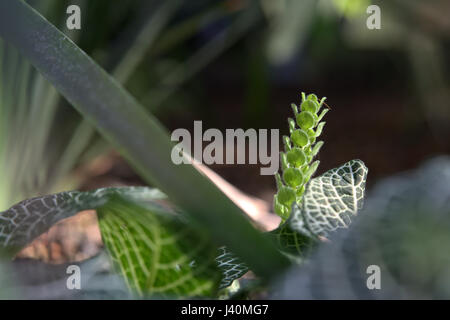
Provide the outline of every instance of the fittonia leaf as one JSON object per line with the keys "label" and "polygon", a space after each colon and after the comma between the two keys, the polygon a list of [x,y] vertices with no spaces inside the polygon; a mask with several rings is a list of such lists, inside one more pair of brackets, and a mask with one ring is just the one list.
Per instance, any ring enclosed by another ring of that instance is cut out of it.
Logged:
{"label": "fittonia leaf", "polygon": [[160,206],[154,201],[164,199],[165,195],[157,190],[143,187],[129,187],[127,188],[109,188],[88,192],[72,191],[26,200],[0,214],[0,246],[2,254],[11,257],[35,238],[47,230],[58,221],[74,215],[82,210],[97,209],[102,236],[107,249],[118,270],[124,277],[132,292],[141,296],[153,295],[162,296],[213,296],[218,289],[222,274],[217,266],[216,259],[219,250],[210,240],[207,234],[187,223],[182,216]]}

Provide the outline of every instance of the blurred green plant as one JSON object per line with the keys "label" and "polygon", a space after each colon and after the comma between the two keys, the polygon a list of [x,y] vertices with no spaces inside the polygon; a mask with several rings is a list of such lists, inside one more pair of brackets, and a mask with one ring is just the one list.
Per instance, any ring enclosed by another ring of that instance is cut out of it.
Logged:
{"label": "blurred green plant", "polygon": [[[67,107],[59,94],[43,76],[9,44],[0,39],[0,112],[1,116],[0,141],[0,179],[5,182],[0,185],[0,211],[23,199],[80,187],[83,177],[73,174],[74,169],[111,148],[97,133],[89,122]],[[81,6],[83,17],[83,28],[79,31],[70,31],[65,28],[65,10],[69,1],[41,0],[29,0],[30,4],[63,30],[73,40],[89,50],[98,62],[106,66],[116,80],[125,85],[131,83],[139,68],[150,56],[152,60],[151,66],[163,65],[172,51],[177,50],[205,26],[218,20],[239,15],[225,5],[226,1],[201,6],[199,11],[181,19],[175,19],[183,7],[182,1],[148,1],[128,0],[111,7],[108,1],[89,2],[80,0],[72,3]],[[166,72],[177,78],[177,83],[172,88],[163,78],[157,79],[155,84],[143,81],[146,92],[150,90],[152,99],[142,98],[153,111],[160,106],[182,85],[245,34],[247,26],[239,33],[230,32],[233,38],[222,45],[223,34],[212,38],[198,53],[185,59],[190,63],[180,62],[177,69],[187,65],[186,76],[179,77],[179,71]],[[166,73],[156,72],[150,72],[166,78]],[[94,34],[86,30],[97,30]],[[108,41],[117,36],[118,40]],[[247,21],[244,16],[240,21]],[[248,27],[253,22],[248,20]],[[123,31],[117,30],[119,25]],[[234,29],[232,22],[230,29]]]}
{"label": "blurred green plant", "polygon": [[[287,266],[287,262],[275,249],[272,243],[252,227],[240,209],[217,188],[213,183],[191,166],[176,166],[170,159],[172,144],[165,129],[149,114],[121,87],[111,78],[83,52],[64,35],[23,2],[14,0],[9,0],[0,4],[1,12],[0,34],[19,49],[74,106],[124,155],[142,176],[146,180],[158,186],[199,224],[203,226],[217,243],[228,246],[241,257],[245,257],[256,273],[269,278]],[[233,235],[228,231],[233,229]]]}
{"label": "blurred green plant", "polygon": [[[302,96],[301,112],[294,110],[299,129],[290,121],[292,141],[302,147],[306,160],[300,164],[293,160],[291,167],[302,170],[305,163],[308,168],[302,175],[302,181],[294,186],[299,191],[284,214],[284,223],[276,230],[266,235],[254,229],[239,208],[212,183],[192,166],[175,166],[170,157],[172,148],[167,131],[132,96],[67,37],[24,2],[16,0],[4,0],[0,5],[0,34],[6,42],[13,44],[84,117],[72,137],[74,145],[66,149],[64,159],[71,161],[82,153],[93,132],[92,125],[127,159],[146,181],[159,187],[178,207],[174,210],[165,209],[157,202],[163,198],[160,192],[145,188],[103,189],[85,193],[74,191],[25,200],[0,214],[0,235],[1,253],[10,258],[22,248],[57,222],[84,209],[97,209],[102,235],[108,251],[133,292],[140,296],[154,295],[183,296],[217,296],[219,289],[228,286],[250,268],[265,282],[279,275],[291,264],[288,258],[292,255],[304,256],[303,245],[334,229],[347,226],[350,218],[362,204],[367,169],[361,161],[355,160],[309,181],[318,164],[309,165],[321,146],[320,142],[313,146],[324,125],[319,123],[325,113],[318,114],[322,103],[315,95]],[[117,73],[123,81],[129,77],[128,68],[134,69],[144,50],[139,45],[134,54],[130,54]],[[9,157],[10,140],[2,140],[1,150],[5,158]],[[24,126],[22,122],[17,128],[23,141],[27,141],[29,132],[19,132]],[[19,86],[20,97],[28,98],[26,86]],[[286,173],[290,167],[283,166],[285,183],[293,182]],[[61,172],[68,172],[73,165],[63,162]],[[146,36],[157,27],[154,25],[143,31]],[[53,166],[49,165],[49,173],[46,177],[52,177]],[[19,80],[27,82],[28,76],[21,76]],[[12,76],[14,72],[9,70],[4,77]],[[285,166],[290,157],[287,149]],[[38,114],[47,111],[42,106]],[[304,132],[308,141],[303,144]],[[19,112],[26,113],[25,109],[18,108]],[[45,155],[45,149],[37,148]],[[26,147],[24,155],[30,152]]]}
{"label": "blurred green plant", "polygon": [[367,7],[371,4],[371,0],[333,0],[333,2],[337,10],[344,16],[350,18],[360,15],[365,14],[366,12]]}

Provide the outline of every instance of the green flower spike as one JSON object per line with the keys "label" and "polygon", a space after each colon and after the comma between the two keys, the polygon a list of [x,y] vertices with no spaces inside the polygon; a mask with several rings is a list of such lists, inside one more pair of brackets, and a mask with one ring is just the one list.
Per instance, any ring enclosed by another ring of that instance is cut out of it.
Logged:
{"label": "green flower spike", "polygon": [[296,119],[288,119],[290,136],[284,136],[283,139],[285,147],[285,152],[281,152],[282,174],[277,174],[276,179],[278,192],[274,197],[274,211],[281,217],[283,221],[287,220],[290,214],[293,202],[301,203],[306,184],[318,168],[319,161],[312,161],[323,145],[323,141],[316,142],[317,137],[321,135],[325,122],[320,122],[329,109],[325,108],[320,112],[324,103],[326,98],[319,100],[317,96],[313,94],[307,96],[302,92],[302,102],[299,109],[295,104],[291,104]]}

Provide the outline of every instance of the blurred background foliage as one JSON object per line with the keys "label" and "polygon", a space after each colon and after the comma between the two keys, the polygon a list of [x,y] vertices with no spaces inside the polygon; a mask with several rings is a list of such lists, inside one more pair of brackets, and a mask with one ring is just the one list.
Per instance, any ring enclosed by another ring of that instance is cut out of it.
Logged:
{"label": "blurred background foliage", "polygon": [[[363,0],[201,0],[194,1],[163,0],[29,0],[30,4],[75,41],[85,51],[120,82],[171,130],[181,127],[192,129],[194,120],[203,120],[203,128],[279,128],[282,134],[289,132],[286,120],[290,113],[290,103],[300,101],[300,90],[328,97],[328,104],[332,107],[323,139],[327,142],[320,155],[322,172],[354,158],[361,158],[370,169],[369,186],[382,177],[413,167],[434,154],[449,153],[450,92],[449,73],[450,3],[445,0],[393,0],[388,2]],[[141,183],[138,177],[109,147],[100,137],[13,48],[0,41],[0,211],[27,197],[76,188],[87,189],[104,186]],[[213,165],[213,169],[244,191],[270,202],[275,191],[275,182],[272,176],[260,176],[258,166]],[[66,9],[69,4],[79,4],[82,12],[82,29],[70,31],[65,27]],[[367,30],[367,7],[372,3],[381,7],[382,30]]]}

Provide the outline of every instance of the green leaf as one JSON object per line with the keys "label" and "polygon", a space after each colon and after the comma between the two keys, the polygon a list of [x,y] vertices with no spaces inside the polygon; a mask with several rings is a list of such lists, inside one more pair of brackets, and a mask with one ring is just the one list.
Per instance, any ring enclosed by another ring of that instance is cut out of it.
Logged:
{"label": "green leaf", "polygon": [[[295,263],[300,263],[311,251],[317,242],[316,239],[292,229],[288,221],[272,231],[267,233],[267,236],[277,245],[278,249]],[[233,281],[240,278],[250,270],[247,264],[246,264],[225,247],[219,248],[220,254],[216,259],[223,275],[220,288],[225,288],[231,285]]]}
{"label": "green leaf", "polygon": [[310,176],[311,178],[317,170],[318,166],[319,166],[320,162],[319,160],[315,160],[308,169],[305,175],[309,181]]}
{"label": "green leaf", "polygon": [[[311,250],[316,243],[316,237],[320,235],[326,235],[330,232],[340,227],[347,227],[350,222],[350,217],[356,214],[358,209],[362,208],[366,179],[368,170],[361,160],[353,160],[340,167],[330,170],[319,177],[312,179],[307,187],[300,207],[294,202],[292,206],[292,213],[284,215],[288,220],[278,228],[269,234],[281,251],[297,262],[301,261]],[[229,286],[233,280],[237,279],[248,271],[248,267],[224,248],[221,261],[231,261],[227,263],[222,263],[221,267],[225,275],[221,287]],[[281,186],[282,192],[274,196],[275,206],[279,200],[277,196],[284,193],[287,187]]]}
{"label": "green leaf", "polygon": [[278,228],[270,233],[274,239],[280,250],[297,263],[301,262],[305,257],[317,243],[317,236],[325,236],[330,232],[341,227],[346,227],[349,225],[351,216],[356,214],[358,209],[362,207],[367,169],[361,160],[353,160],[338,168],[332,169],[321,176],[311,180],[307,186],[304,196],[300,204],[296,203],[292,203],[292,210],[288,220]]}
{"label": "green leaf", "polygon": [[290,186],[290,187],[295,188],[303,183],[304,178],[301,170],[297,168],[288,168],[284,171],[283,176],[284,181]]}
{"label": "green leaf", "polygon": [[222,273],[222,279],[220,285],[221,289],[225,288],[231,285],[233,281],[240,278],[249,271],[249,267],[244,262],[231,252],[225,247],[221,247],[219,250],[219,254],[216,259],[219,267]]}
{"label": "green leaf", "polygon": [[321,113],[318,117],[317,121],[321,121],[321,120],[326,114],[330,109],[326,108],[324,109],[323,109]]}
{"label": "green leaf", "polygon": [[313,114],[317,113],[320,107],[318,103],[317,102],[317,98],[315,95],[315,99],[310,95],[309,95],[306,100],[302,102],[301,106],[301,110],[303,111],[307,111]]}
{"label": "green leaf", "polygon": [[302,233],[300,233],[292,229],[288,221],[276,229],[270,232],[270,234],[281,251],[285,253],[296,257],[297,258],[302,258],[306,256],[310,251],[315,241],[314,239]]}
{"label": "green leaf", "polygon": [[362,208],[365,188],[365,185],[368,169],[361,160],[352,160],[337,168],[328,171],[319,177],[312,179],[306,189],[301,206],[294,204],[293,209],[289,223],[292,229],[298,232],[311,236],[325,236],[330,232],[338,228],[345,228],[350,224],[352,216],[356,215],[358,210]]}
{"label": "green leaf", "polygon": [[[450,156],[442,156],[430,160],[416,169],[391,176],[380,181],[373,187],[360,216],[350,228],[340,230],[331,235],[327,244],[319,246],[304,265],[294,268],[282,277],[271,298],[276,299],[389,299],[450,299],[450,232]],[[370,290],[367,285],[369,276],[368,266],[379,266],[381,273],[381,290]]]}
{"label": "green leaf", "polygon": [[161,297],[188,297],[213,296],[217,292],[221,275],[215,261],[217,249],[209,240],[208,235],[197,228],[191,227],[175,215],[153,204],[137,205],[121,197],[115,197],[97,210],[99,217],[99,222],[103,240],[116,266],[124,276],[128,285],[131,290],[141,296],[151,295]]}
{"label": "green leaf", "polygon": [[317,127],[315,134],[315,136],[316,138],[320,136],[322,133],[324,126],[327,123],[325,122],[320,122]]}
{"label": "green leaf", "polygon": [[[280,251],[292,260],[297,263],[302,259],[310,252],[316,241],[312,238],[304,234],[299,233],[290,227],[289,223],[285,223],[273,231],[267,233],[267,235],[277,246]],[[231,285],[233,281],[240,278],[250,270],[247,264],[246,264],[225,247],[219,248],[220,254],[216,259],[223,275],[220,288],[225,288]]]}
{"label": "green leaf", "polygon": [[112,195],[121,195],[136,200],[149,200],[164,199],[166,196],[156,189],[151,189],[144,187],[127,187],[125,188],[105,188],[90,192],[83,192],[73,191],[29,199],[19,203],[4,212],[0,212],[0,253],[8,257],[12,257],[19,251],[38,236],[45,232],[53,225],[59,221],[74,215],[81,211],[91,209],[95,209],[107,203]]}
{"label": "green leaf", "polygon": [[309,138],[307,134],[302,130],[300,129],[296,129],[298,130],[293,131],[291,135],[291,139],[294,143],[295,145],[299,147],[303,147],[307,145],[309,142]]}
{"label": "green leaf", "polygon": [[314,117],[312,113],[308,111],[303,111],[299,114],[298,114],[296,118],[298,126],[303,130],[307,130],[313,127],[315,123],[315,121]]}
{"label": "green leaf", "polygon": [[289,163],[289,164],[295,167],[299,167],[305,164],[307,160],[306,156],[303,150],[299,148],[295,147],[287,152],[287,159]]}
{"label": "green leaf", "polygon": [[249,263],[257,274],[269,278],[275,276],[289,265],[288,261],[278,252],[274,246],[255,229],[237,206],[207,178],[191,166],[183,165],[177,166],[172,162],[171,153],[173,147],[166,129],[152,116],[124,89],[68,38],[23,1],[15,0],[1,0],[0,5],[0,35],[15,46],[55,87],[75,108],[95,126],[104,137],[124,155],[145,180],[157,186],[210,233],[215,242],[227,246]]}
{"label": "green leaf", "polygon": [[124,277],[131,291],[139,295],[178,296],[176,297],[212,296],[216,293],[222,276],[216,263],[217,249],[209,239],[209,235],[194,227],[178,215],[154,203],[155,200],[165,199],[165,195],[157,190],[144,187],[125,187],[123,188],[107,188],[89,192],[72,191],[23,201],[4,212],[0,213],[0,245],[3,255],[11,257],[32,240],[47,230],[54,224],[83,210],[97,209],[103,240],[117,268]]}
{"label": "green leaf", "polygon": [[[267,234],[277,246],[279,250],[295,262],[298,263],[310,252],[316,242],[313,238],[293,230],[287,222],[281,226]],[[223,274],[220,289],[228,287],[236,280],[240,278],[250,270],[247,264],[246,264],[225,247],[219,248],[220,253],[216,260]]]}
{"label": "green leaf", "polygon": [[296,201],[295,200],[296,195],[295,191],[291,188],[290,187],[282,186],[279,190],[278,195],[277,193],[277,198],[280,203],[286,206],[291,206],[292,202]]}
{"label": "green leaf", "polygon": [[312,150],[311,153],[312,157],[315,157],[317,155],[324,143],[323,141],[319,141],[319,143],[318,141]]}

